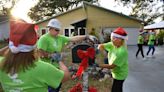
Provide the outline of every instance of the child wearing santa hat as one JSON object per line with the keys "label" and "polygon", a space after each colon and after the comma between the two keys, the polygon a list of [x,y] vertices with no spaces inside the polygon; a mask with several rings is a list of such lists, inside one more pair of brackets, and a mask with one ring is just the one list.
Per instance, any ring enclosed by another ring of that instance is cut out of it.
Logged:
{"label": "child wearing santa hat", "polygon": [[107,68],[112,70],[111,71],[113,79],[112,91],[110,92],[122,92],[123,84],[124,80],[127,78],[128,74],[128,53],[127,48],[125,42],[127,39],[127,34],[125,30],[122,28],[120,27],[116,29],[111,33],[111,42],[106,43],[102,44],[99,45],[98,48],[100,51],[105,50],[109,51],[108,52],[108,63],[110,64],[100,64],[99,66],[103,68]]}
{"label": "child wearing santa hat", "polygon": [[0,57],[0,82],[3,88],[4,92],[47,92],[48,88],[47,90],[48,86],[50,86],[56,88],[58,87],[60,83],[65,81],[69,79],[69,72],[66,66],[61,62],[59,64],[61,70],[58,69],[52,65],[48,63],[44,62],[39,59],[37,55],[37,51],[35,51],[35,45],[37,41],[37,35],[34,29],[34,25],[32,24],[30,24],[20,20],[11,20],[10,25],[10,31],[9,46],[9,50],[7,54],[4,57]]}

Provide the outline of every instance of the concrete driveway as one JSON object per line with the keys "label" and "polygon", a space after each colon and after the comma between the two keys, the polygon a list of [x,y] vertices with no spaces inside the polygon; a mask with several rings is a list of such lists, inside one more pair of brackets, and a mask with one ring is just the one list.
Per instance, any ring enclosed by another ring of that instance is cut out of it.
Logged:
{"label": "concrete driveway", "polygon": [[[164,46],[160,46],[156,47],[155,56],[155,58],[150,57],[145,60],[143,60],[139,52],[139,58],[136,59],[135,55],[137,50],[137,46],[130,46],[128,47],[129,55],[129,75],[125,82],[124,83],[124,92],[164,92]],[[148,47],[144,47],[144,53],[146,54]]]}

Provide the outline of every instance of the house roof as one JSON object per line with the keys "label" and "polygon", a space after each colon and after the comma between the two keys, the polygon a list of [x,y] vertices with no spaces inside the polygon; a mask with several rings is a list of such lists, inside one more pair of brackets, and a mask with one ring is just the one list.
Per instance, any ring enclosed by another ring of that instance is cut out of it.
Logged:
{"label": "house roof", "polygon": [[86,27],[86,24],[87,18],[83,19],[80,20],[76,21],[75,21],[71,23],[72,26],[76,26],[75,25],[80,27],[83,26],[81,27]]}
{"label": "house roof", "polygon": [[44,20],[39,21],[34,24],[38,24],[46,21],[54,18],[58,16],[60,16],[67,13],[71,12],[78,9],[82,8],[82,6],[78,7],[77,7],[73,9],[69,10],[65,12],[60,13],[53,16]]}
{"label": "house roof", "polygon": [[126,17],[133,20],[140,22],[142,22],[142,20],[137,19],[133,17],[125,15],[124,14],[113,11],[100,6],[94,5],[84,1],[83,3],[84,4],[79,7],[77,7],[71,10],[69,10],[65,12],[57,14],[56,15],[51,17],[44,20],[42,20],[35,23],[38,24],[46,21],[61,15],[71,12],[84,7],[87,7],[87,5],[95,7],[109,12],[117,14],[121,16]]}
{"label": "house roof", "polygon": [[92,4],[88,3],[89,2],[84,2],[84,5],[88,5],[99,8],[106,11],[116,14],[120,15],[121,16],[129,18],[133,20],[135,20],[141,22],[143,21],[141,20],[130,16],[120,13],[119,13],[115,11],[108,9],[107,9],[103,7]]}
{"label": "house roof", "polygon": [[164,29],[164,21],[160,21],[162,22],[152,24],[150,25],[145,26],[144,28],[145,30],[154,29]]}

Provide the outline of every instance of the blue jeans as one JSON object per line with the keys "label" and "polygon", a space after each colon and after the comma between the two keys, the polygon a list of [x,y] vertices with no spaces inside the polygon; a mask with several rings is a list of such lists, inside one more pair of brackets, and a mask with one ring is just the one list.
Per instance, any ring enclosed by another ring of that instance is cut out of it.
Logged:
{"label": "blue jeans", "polygon": [[104,64],[108,64],[108,58],[104,58]]}
{"label": "blue jeans", "polygon": [[147,55],[149,55],[149,53],[151,50],[152,48],[153,52],[152,50],[152,55],[154,55],[155,49],[154,45],[149,45],[149,48],[147,52]]}

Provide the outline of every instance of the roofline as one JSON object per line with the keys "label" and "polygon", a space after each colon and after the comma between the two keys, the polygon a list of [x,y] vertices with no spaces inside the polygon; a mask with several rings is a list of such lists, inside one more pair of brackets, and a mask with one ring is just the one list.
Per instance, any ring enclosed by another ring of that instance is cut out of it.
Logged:
{"label": "roofline", "polygon": [[104,10],[107,11],[117,14],[121,16],[129,18],[139,22],[144,22],[141,20],[137,19],[133,17],[131,17],[127,15],[113,11],[109,9],[107,9],[103,7],[91,4],[89,2],[83,1],[83,4],[80,6],[75,8],[62,13],[57,14],[51,17],[44,20],[39,21],[34,24],[38,24],[46,21],[61,15],[68,13],[81,8],[85,7],[85,4],[88,5],[96,7]]}
{"label": "roofline", "polygon": [[164,27],[159,27],[161,28],[147,28],[143,30],[153,30],[160,29],[164,29]]}
{"label": "roofline", "polygon": [[83,7],[84,6],[80,6],[78,7],[77,7],[73,9],[69,10],[65,12],[60,13],[53,16],[44,20],[39,21],[34,24],[38,24],[46,21],[56,17],[62,15],[73,11],[79,9]]}
{"label": "roofline", "polygon": [[135,20],[140,22],[144,22],[141,20],[130,16],[120,13],[116,12],[112,10],[99,6],[92,4],[88,2],[84,1],[84,5],[85,4],[99,8],[103,9],[103,10],[111,12],[119,15],[125,17]]}

